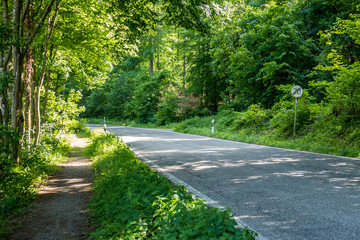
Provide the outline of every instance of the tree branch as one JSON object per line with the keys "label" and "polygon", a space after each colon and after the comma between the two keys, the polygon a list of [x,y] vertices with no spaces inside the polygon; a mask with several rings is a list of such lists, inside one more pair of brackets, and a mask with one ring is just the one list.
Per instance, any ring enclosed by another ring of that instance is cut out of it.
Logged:
{"label": "tree branch", "polygon": [[2,0],[2,6],[3,10],[2,12],[3,24],[7,26],[8,27],[9,27],[9,23],[10,19],[9,18],[9,14],[8,1],[6,0]]}
{"label": "tree branch", "polygon": [[30,0],[26,0],[24,9],[21,14],[20,21],[20,22],[24,22],[26,16],[28,12],[30,4]]}
{"label": "tree branch", "polygon": [[[26,45],[29,46],[32,42],[34,39],[37,33],[43,24],[46,19],[46,18],[50,12],[55,1],[61,1],[59,0],[51,0],[50,4],[48,6],[45,11],[43,16],[42,17],[42,18],[28,40],[27,39]],[[25,50],[26,53],[28,47],[26,47]]]}

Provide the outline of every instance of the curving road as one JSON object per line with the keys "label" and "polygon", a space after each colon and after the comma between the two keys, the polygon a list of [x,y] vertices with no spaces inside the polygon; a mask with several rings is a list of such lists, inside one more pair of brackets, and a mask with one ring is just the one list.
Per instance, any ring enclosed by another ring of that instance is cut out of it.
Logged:
{"label": "curving road", "polygon": [[[176,133],[169,130],[147,129],[112,126],[108,126],[107,130],[119,135],[132,149],[137,155],[174,181],[183,181],[187,188],[195,194],[203,198],[213,206],[229,206],[238,222],[259,233],[261,239],[343,239],[360,239],[360,159],[346,158],[285,149],[275,148],[192,135]],[[101,127],[101,125],[89,125],[90,128]]]}

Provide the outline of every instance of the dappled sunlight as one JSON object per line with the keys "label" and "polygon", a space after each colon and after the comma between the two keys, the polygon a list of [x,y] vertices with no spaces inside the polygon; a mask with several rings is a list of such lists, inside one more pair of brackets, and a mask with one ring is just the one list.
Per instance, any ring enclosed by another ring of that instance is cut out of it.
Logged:
{"label": "dappled sunlight", "polygon": [[274,164],[291,163],[297,162],[301,161],[299,159],[289,158],[274,158],[270,157],[270,158],[262,160],[253,160],[248,163],[251,165],[265,165]]}
{"label": "dappled sunlight", "polygon": [[218,168],[218,166],[213,166],[215,165],[211,166],[206,166],[200,165],[196,166],[196,165],[193,167],[194,171],[198,171],[205,170],[209,169]]}
{"label": "dappled sunlight", "polygon": [[156,169],[160,172],[171,172],[185,169],[181,166],[168,166],[166,167],[160,167]]}
{"label": "dappled sunlight", "polygon": [[231,179],[231,182],[234,183],[238,184],[240,183],[244,183],[248,181],[257,180],[264,180],[268,179],[268,176],[264,176],[260,175],[261,176],[251,176],[247,178]]}
{"label": "dappled sunlight", "polygon": [[278,177],[280,176],[297,177],[312,177],[310,176],[314,173],[307,171],[289,171],[291,172],[278,173],[274,173],[272,174]]}

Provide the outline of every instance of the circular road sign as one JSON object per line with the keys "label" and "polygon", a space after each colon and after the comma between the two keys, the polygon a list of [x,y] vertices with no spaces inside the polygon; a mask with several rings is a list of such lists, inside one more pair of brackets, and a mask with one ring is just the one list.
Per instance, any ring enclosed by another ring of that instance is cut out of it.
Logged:
{"label": "circular road sign", "polygon": [[303,92],[303,90],[301,86],[296,85],[292,87],[291,92],[292,96],[296,98],[298,98],[302,96]]}

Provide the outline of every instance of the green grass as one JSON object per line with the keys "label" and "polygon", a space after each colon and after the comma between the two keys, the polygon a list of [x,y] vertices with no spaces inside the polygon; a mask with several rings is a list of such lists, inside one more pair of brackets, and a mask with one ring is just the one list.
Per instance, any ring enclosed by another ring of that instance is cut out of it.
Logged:
{"label": "green grass", "polygon": [[341,156],[360,158],[360,149],[353,147],[348,147],[352,145],[340,140],[339,139],[338,145],[331,145],[325,142],[317,141],[313,139],[309,139],[307,136],[287,137],[278,136],[275,132],[270,130],[248,129],[236,130],[223,128],[225,127],[218,126],[213,134],[211,131],[211,124],[208,124],[208,119],[201,120],[197,119],[198,125],[200,124],[199,121],[207,121],[207,128],[201,127],[192,127],[186,124],[175,129],[175,131],[184,133],[193,134],[242,142],[262,145],[283,148],[313,152]]}
{"label": "green grass", "polygon": [[[160,126],[154,123],[138,123],[135,121],[127,120],[107,119],[105,121],[106,125],[111,125],[126,126],[131,127],[150,128],[156,128],[167,129],[171,129],[175,128],[177,124],[175,123]],[[104,124],[104,119],[96,118],[85,118],[87,119],[83,119],[83,121],[89,124]]]}
{"label": "green grass", "polygon": [[147,165],[135,157],[130,151],[128,147],[113,134],[108,133],[98,135],[93,138],[92,143],[88,146],[87,151],[92,157],[95,174],[94,194],[90,204],[91,214],[96,224],[96,231],[91,234],[90,239],[207,239],[237,239],[241,240],[253,239],[256,234],[246,229],[235,228],[236,222],[230,215],[230,209],[224,211],[206,206],[204,202],[189,194],[183,186],[174,186],[165,178],[161,176]]}

